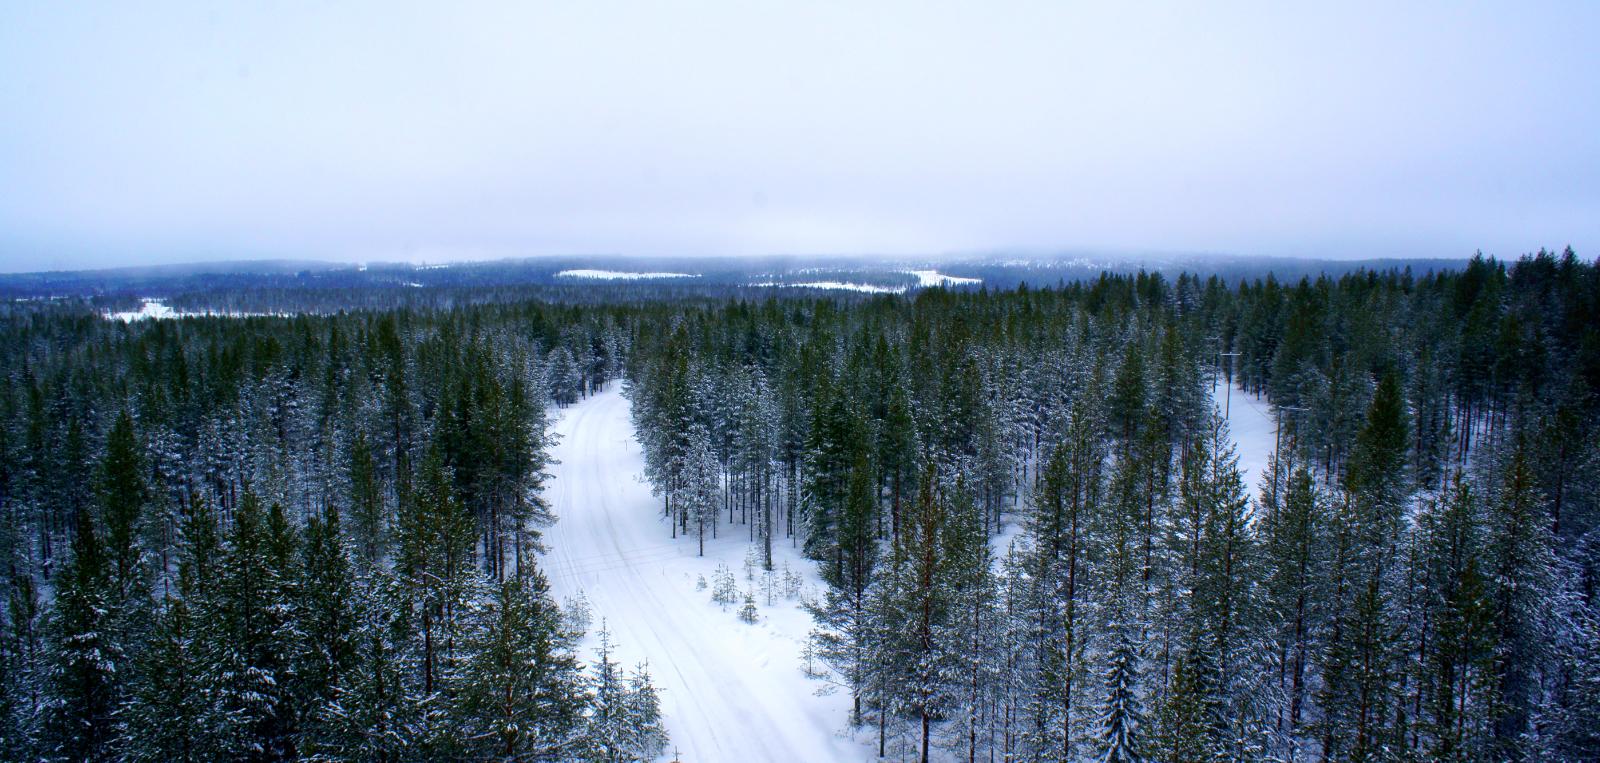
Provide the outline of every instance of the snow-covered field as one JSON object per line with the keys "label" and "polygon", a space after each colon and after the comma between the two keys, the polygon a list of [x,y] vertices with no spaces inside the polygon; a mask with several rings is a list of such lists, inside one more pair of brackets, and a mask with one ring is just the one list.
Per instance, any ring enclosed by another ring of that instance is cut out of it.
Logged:
{"label": "snow-covered field", "polygon": [[789,283],[785,282],[762,282],[750,284],[755,287],[813,288],[811,289],[845,290],[876,294],[897,294],[905,292],[905,287],[888,287],[862,283],[831,281],[814,281],[810,282]]}
{"label": "snow-covered field", "polygon": [[596,280],[644,280],[659,279],[692,278],[699,277],[694,274],[671,272],[638,272],[616,271],[593,269],[569,269],[555,273],[556,277]]}
{"label": "snow-covered field", "polygon": [[242,312],[204,311],[196,312],[175,310],[161,300],[151,299],[143,299],[140,310],[106,313],[105,317],[110,320],[129,322],[151,319],[156,320],[206,316],[221,317],[247,317],[282,316],[287,314]]}
{"label": "snow-covered field", "polygon": [[127,311],[108,313],[107,318],[127,322],[149,319],[164,319],[178,317],[179,313],[168,306],[160,300],[142,299],[141,309],[137,311]]}
{"label": "snow-covered field", "polygon": [[[893,287],[854,282],[826,280],[825,281],[791,282],[770,281],[751,283],[752,287],[779,287],[858,291],[863,293],[880,294],[900,294],[907,291],[907,287],[899,286]],[[917,279],[916,288],[927,288],[939,286],[960,286],[981,284],[983,279],[944,275],[935,270],[906,270],[900,271]]]}
{"label": "snow-covered field", "polygon": [[977,285],[982,283],[982,279],[978,278],[953,276],[942,274],[935,270],[909,270],[905,272],[917,278],[919,287]]}
{"label": "snow-covered field", "polygon": [[[797,601],[777,599],[771,607],[760,601],[762,621],[752,625],[739,620],[733,607],[723,610],[695,583],[702,574],[709,582],[720,561],[734,571],[742,591],[747,585],[743,563],[749,544],[747,527],[726,527],[720,540],[707,540],[706,556],[699,559],[693,538],[673,539],[643,475],[643,462],[629,416],[629,403],[614,386],[561,412],[553,428],[561,440],[552,450],[557,461],[547,493],[560,519],[546,534],[550,552],[542,562],[558,601],[583,592],[593,609],[594,623],[583,646],[589,659],[602,616],[606,619],[624,667],[648,658],[653,679],[661,689],[665,724],[671,736],[668,758],[676,747],[683,761],[849,761],[874,759],[867,730],[858,742],[846,736],[849,694],[814,695],[825,683],[805,678],[802,652],[812,619]],[[810,596],[821,589],[812,566],[785,543],[774,556],[805,575]]]}
{"label": "snow-covered field", "polygon": [[1220,380],[1212,387],[1212,394],[1218,412],[1226,414],[1230,436],[1235,444],[1241,476],[1250,495],[1255,498],[1259,493],[1259,482],[1275,446],[1276,425],[1271,413],[1271,406],[1265,397],[1251,394],[1236,386],[1230,391],[1226,380]]}

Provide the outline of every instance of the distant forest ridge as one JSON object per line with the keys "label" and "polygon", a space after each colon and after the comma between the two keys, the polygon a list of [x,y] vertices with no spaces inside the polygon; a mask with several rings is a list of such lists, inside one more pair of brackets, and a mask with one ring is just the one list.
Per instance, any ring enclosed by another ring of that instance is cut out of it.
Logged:
{"label": "distant forest ridge", "polygon": [[1230,285],[1271,275],[1282,282],[1363,271],[1408,271],[1418,275],[1462,269],[1469,259],[1380,258],[1344,260],[1195,255],[1086,255],[955,257],[929,259],[868,257],[714,257],[682,258],[607,256],[546,257],[429,264],[386,262],[352,263],[286,259],[225,261],[103,269],[0,274],[0,300],[78,302],[103,312],[138,310],[142,299],[160,299],[178,310],[193,312],[335,312],[341,309],[386,309],[405,306],[440,307],[531,298],[586,303],[644,299],[755,297],[785,286],[784,296],[831,291],[845,297],[929,287],[1012,289],[1020,285],[1045,286],[1096,278],[1105,273],[1161,272],[1170,278],[1185,272],[1218,277]]}

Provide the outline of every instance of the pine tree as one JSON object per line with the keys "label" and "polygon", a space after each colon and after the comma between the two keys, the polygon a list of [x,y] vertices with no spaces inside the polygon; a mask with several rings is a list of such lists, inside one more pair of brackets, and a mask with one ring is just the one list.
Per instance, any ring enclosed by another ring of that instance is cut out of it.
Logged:
{"label": "pine tree", "polygon": [[[356,646],[356,656],[344,680],[333,688],[333,698],[315,710],[313,725],[317,732],[302,751],[308,759],[317,761],[368,760],[383,763],[395,763],[421,751],[432,752],[431,740],[423,736],[429,726],[421,717],[430,711],[433,697],[421,697],[408,690],[403,670],[403,644],[396,643],[395,634],[405,630],[399,619],[386,614],[395,595],[377,596],[373,606],[366,607],[354,634],[350,635]],[[376,583],[368,587],[397,594],[399,585]]]}
{"label": "pine tree", "polygon": [[1043,470],[1041,483],[1033,499],[1027,527],[1034,590],[1027,604],[1031,628],[1031,667],[1038,673],[1030,678],[1034,695],[1028,707],[1030,755],[1073,758],[1075,742],[1090,715],[1083,711],[1081,696],[1087,688],[1084,652],[1087,641],[1087,597],[1090,587],[1089,563],[1091,509],[1098,504],[1102,490],[1101,470],[1104,456],[1097,433],[1100,423],[1086,397],[1072,406],[1064,440],[1055,445]]}
{"label": "pine tree", "polygon": [[395,572],[405,590],[408,613],[414,619],[410,627],[421,679],[420,696],[430,697],[440,690],[460,617],[468,597],[474,535],[473,519],[456,497],[448,471],[437,448],[431,448],[423,463],[416,487],[403,502],[399,518],[397,562]]}
{"label": "pine tree", "polygon": [[1278,708],[1277,729],[1292,740],[1301,733],[1306,713],[1315,633],[1322,629],[1325,613],[1323,582],[1327,579],[1326,554],[1322,548],[1329,526],[1323,497],[1317,489],[1309,469],[1302,465],[1294,469],[1287,485],[1282,507],[1263,521],[1265,566],[1270,575],[1266,583],[1267,617],[1276,654],[1276,685],[1285,702]]}
{"label": "pine tree", "polygon": [[41,704],[41,654],[42,648],[39,630],[39,603],[32,573],[19,568],[11,574],[6,586],[6,605],[0,623],[0,747],[12,751],[17,758],[37,757],[38,739],[36,722]]}
{"label": "pine tree", "polygon": [[378,559],[380,550],[384,545],[383,508],[384,504],[371,448],[364,434],[358,434],[351,448],[349,460],[350,500],[352,519],[352,533],[360,558],[364,564],[370,566]]}
{"label": "pine tree", "polygon": [[1555,627],[1553,613],[1565,610],[1557,584],[1556,563],[1550,553],[1549,525],[1543,512],[1528,458],[1526,442],[1519,436],[1506,463],[1487,529],[1487,559],[1488,595],[1493,603],[1495,657],[1493,734],[1497,752],[1514,760],[1524,758],[1534,717],[1538,678],[1550,659],[1547,650]]}
{"label": "pine tree", "polygon": [[708,433],[705,428],[697,424],[691,428],[682,488],[677,501],[680,511],[695,525],[699,556],[704,556],[706,539],[708,528],[714,536],[718,524],[721,493],[721,470],[712,451]]}
{"label": "pine tree", "polygon": [[[1093,523],[1095,554],[1104,570],[1096,581],[1094,598],[1100,602],[1100,630],[1110,642],[1103,652],[1101,673],[1103,684],[1096,753],[1101,761],[1142,762],[1146,747],[1141,690],[1142,649],[1145,607],[1142,574],[1144,565],[1141,539],[1148,504],[1152,464],[1148,453],[1148,443],[1140,442],[1137,447],[1123,451],[1112,478],[1112,500],[1098,512]],[[1154,429],[1150,418],[1141,440],[1149,440]]]}
{"label": "pine tree", "polygon": [[259,497],[246,490],[235,514],[225,553],[218,567],[214,606],[206,635],[209,669],[216,672],[206,678],[215,686],[224,723],[211,731],[221,739],[228,756],[250,760],[274,759],[293,754],[294,708],[288,693],[293,637],[290,628],[287,592],[281,508],[275,518],[263,511]]}
{"label": "pine tree", "polygon": [[739,620],[748,624],[757,624],[760,620],[760,615],[756,603],[753,590],[746,592],[741,606],[738,613]]}
{"label": "pine tree", "polygon": [[306,525],[303,566],[298,570],[297,604],[294,610],[296,643],[293,676],[293,698],[296,706],[310,712],[312,716],[335,700],[339,689],[356,665],[359,650],[356,606],[357,593],[352,580],[352,566],[340,532],[340,517],[336,506],[329,504],[320,518],[312,517]]}
{"label": "pine tree", "polygon": [[227,722],[216,713],[213,688],[208,679],[202,659],[203,647],[196,639],[197,625],[187,602],[181,597],[168,597],[156,618],[154,632],[134,663],[137,678],[131,699],[124,711],[119,731],[125,739],[124,754],[128,760],[138,761],[188,763],[214,760],[227,753],[208,744],[215,732],[214,725]]}
{"label": "pine tree", "polygon": [[961,667],[970,643],[960,637],[960,591],[955,582],[973,575],[970,565],[977,557],[970,550],[972,524],[963,529],[955,520],[962,514],[938,493],[931,469],[923,478],[917,502],[909,514],[887,572],[876,589],[870,607],[884,625],[874,638],[875,663],[900,673],[886,687],[896,695],[883,703],[908,715],[915,724],[919,761],[929,762],[936,724],[946,719],[959,702],[966,673]]}
{"label": "pine tree", "polygon": [[1489,757],[1487,737],[1495,687],[1492,679],[1495,659],[1493,611],[1486,580],[1478,566],[1482,548],[1482,515],[1469,484],[1458,479],[1449,496],[1420,518],[1425,546],[1430,631],[1427,648],[1420,650],[1424,658],[1422,689],[1427,699],[1417,726],[1427,737],[1426,753],[1435,760],[1468,760]]}
{"label": "pine tree", "polygon": [[1098,760],[1104,763],[1139,763],[1144,760],[1141,733],[1142,718],[1137,677],[1139,658],[1131,635],[1124,631],[1115,635],[1109,667],[1105,676],[1106,699],[1100,722],[1100,749]]}
{"label": "pine tree", "polygon": [[57,590],[50,619],[48,644],[49,680],[44,715],[46,749],[50,757],[73,761],[98,761],[112,758],[114,714],[118,701],[120,664],[123,657],[106,633],[110,595],[107,562],[87,510],[75,514],[70,556],[57,577]]}
{"label": "pine tree", "polygon": [[508,759],[557,759],[575,754],[579,750],[584,697],[579,669],[561,625],[559,608],[550,600],[542,573],[534,571],[524,579],[510,578],[493,586],[488,599],[473,603],[466,647],[467,658],[456,687],[462,738],[475,757]]}
{"label": "pine tree", "polygon": [[1185,660],[1196,691],[1205,692],[1200,699],[1218,719],[1206,742],[1238,756],[1241,740],[1255,738],[1253,685],[1261,677],[1240,669],[1241,662],[1257,648],[1253,626],[1259,615],[1255,539],[1251,529],[1251,516],[1224,419],[1216,411],[1191,442],[1182,464],[1178,501],[1171,518],[1169,550],[1177,569],[1169,570],[1164,643],[1178,651],[1178,660]]}
{"label": "pine tree", "polygon": [[586,758],[597,763],[616,763],[627,759],[627,738],[633,721],[627,707],[627,690],[620,666],[613,656],[614,650],[609,629],[603,619],[597,637],[598,642],[590,671],[589,684],[591,691],[590,707],[585,733],[588,748]]}
{"label": "pine tree", "polygon": [[653,684],[647,664],[640,663],[629,676],[625,708],[630,721],[623,750],[634,757],[623,760],[652,761],[659,757],[668,745],[669,737],[662,722],[658,689]]}
{"label": "pine tree", "polygon": [[107,440],[107,453],[100,470],[100,482],[106,530],[106,546],[113,591],[117,605],[130,604],[147,590],[139,532],[147,491],[143,478],[139,444],[134,434],[132,419],[126,411],[116,418]]}
{"label": "pine tree", "polygon": [[818,626],[814,634],[821,657],[842,674],[852,694],[852,724],[862,723],[862,701],[869,670],[865,645],[869,630],[866,608],[867,591],[872,582],[877,558],[877,543],[873,525],[876,505],[875,488],[877,483],[867,462],[867,453],[863,449],[856,454],[843,504],[838,512],[837,537],[831,557],[822,564],[823,578],[828,585],[823,600],[811,609]]}
{"label": "pine tree", "polygon": [[830,563],[836,568],[842,563],[839,550],[840,526],[850,497],[851,477],[863,460],[868,458],[866,433],[860,419],[839,390],[818,393],[820,398],[806,451],[805,478],[803,496],[807,522],[804,550],[813,559]]}
{"label": "pine tree", "polygon": [[1322,658],[1323,690],[1319,699],[1325,716],[1321,723],[1323,754],[1334,760],[1366,760],[1398,747],[1400,730],[1396,725],[1401,674],[1396,651],[1399,637],[1395,612],[1395,560],[1402,533],[1402,512],[1410,491],[1405,477],[1407,429],[1397,376],[1390,374],[1378,385],[1356,443],[1345,479],[1347,496],[1335,526],[1334,583],[1330,605],[1334,613],[1326,654]]}

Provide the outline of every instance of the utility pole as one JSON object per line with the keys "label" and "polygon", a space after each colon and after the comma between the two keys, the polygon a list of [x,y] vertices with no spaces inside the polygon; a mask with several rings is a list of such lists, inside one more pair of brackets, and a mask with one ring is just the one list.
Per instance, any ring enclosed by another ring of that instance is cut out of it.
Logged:
{"label": "utility pole", "polygon": [[[1234,363],[1231,359],[1228,375],[1229,386],[1225,400],[1225,418],[1231,417],[1231,391],[1233,384],[1233,380],[1235,373]],[[1237,352],[1227,352],[1229,353],[1218,352],[1219,358],[1223,357],[1236,358],[1241,355]]]}

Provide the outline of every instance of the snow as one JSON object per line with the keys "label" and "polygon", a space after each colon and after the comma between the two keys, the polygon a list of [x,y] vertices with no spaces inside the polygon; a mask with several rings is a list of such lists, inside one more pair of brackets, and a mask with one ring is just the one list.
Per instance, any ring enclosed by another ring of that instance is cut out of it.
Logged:
{"label": "snow", "polygon": [[[546,493],[560,519],[545,535],[550,551],[542,562],[558,602],[582,592],[591,604],[594,622],[584,643],[584,659],[591,659],[602,617],[613,635],[618,659],[626,668],[645,659],[659,688],[665,725],[671,736],[668,754],[676,747],[685,761],[873,760],[875,749],[870,729],[854,740],[846,736],[850,700],[847,690],[816,696],[826,683],[805,678],[802,651],[813,620],[798,602],[777,598],[771,607],[757,591],[762,621],[752,625],[738,620],[737,605],[723,609],[711,602],[711,589],[695,590],[700,575],[710,581],[719,563],[725,563],[737,577],[742,591],[747,585],[743,564],[750,543],[748,527],[723,525],[720,539],[707,539],[705,558],[699,558],[694,538],[672,539],[658,499],[651,495],[629,415],[629,402],[614,386],[561,412],[552,429],[561,438],[551,453],[557,461]],[[775,539],[775,565],[805,574],[809,596],[819,596],[820,585],[812,564],[800,557],[785,539]]]}
{"label": "snow", "polygon": [[110,313],[106,316],[112,320],[118,320],[124,322],[130,322],[148,319],[164,319],[178,317],[179,313],[168,306],[160,300],[144,299],[140,310]]}
{"label": "snow", "polygon": [[873,294],[899,294],[905,291],[905,287],[887,287],[861,283],[830,281],[815,281],[811,282],[788,283],[780,282],[763,282],[750,284],[756,287],[812,288],[816,289],[847,290]]}
{"label": "snow", "polygon": [[1269,459],[1275,447],[1277,432],[1270,404],[1264,396],[1251,394],[1237,387],[1230,390],[1226,380],[1219,380],[1212,386],[1212,396],[1218,412],[1226,415],[1231,439],[1235,444],[1240,474],[1247,489],[1253,496],[1256,492],[1261,475],[1265,473]]}
{"label": "snow", "polygon": [[635,272],[589,269],[570,269],[556,272],[555,277],[560,277],[599,280],[632,280],[686,278],[695,278],[699,275],[673,272]]}
{"label": "snow", "polygon": [[982,279],[978,278],[953,276],[941,274],[936,270],[907,270],[906,273],[917,278],[919,287],[923,287],[977,285],[982,283]]}
{"label": "snow", "polygon": [[[907,291],[907,287],[894,287],[855,282],[828,280],[797,282],[765,281],[749,284],[753,287],[762,287],[806,288],[834,290],[846,290],[872,294],[900,294]],[[899,271],[917,278],[916,288],[925,288],[939,286],[960,286],[982,284],[982,279],[944,275],[935,270],[907,270]]]}
{"label": "snow", "polygon": [[149,319],[159,320],[192,317],[285,317],[288,313],[265,313],[234,311],[182,311],[173,309],[162,300],[146,298],[142,300],[141,310],[107,313],[103,315],[106,319],[127,322],[133,322]]}

